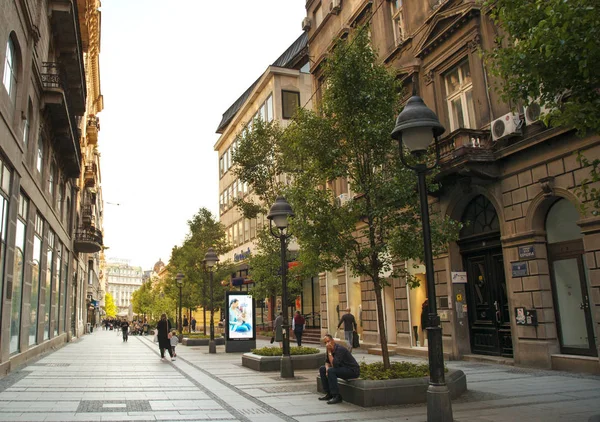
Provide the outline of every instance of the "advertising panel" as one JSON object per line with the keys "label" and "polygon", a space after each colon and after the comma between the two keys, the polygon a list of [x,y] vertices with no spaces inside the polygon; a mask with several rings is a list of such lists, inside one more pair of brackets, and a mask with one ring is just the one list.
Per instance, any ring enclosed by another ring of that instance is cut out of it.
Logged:
{"label": "advertising panel", "polygon": [[226,340],[255,340],[255,326],[254,319],[255,310],[254,301],[252,295],[244,292],[227,292],[227,316],[228,324],[226,328]]}

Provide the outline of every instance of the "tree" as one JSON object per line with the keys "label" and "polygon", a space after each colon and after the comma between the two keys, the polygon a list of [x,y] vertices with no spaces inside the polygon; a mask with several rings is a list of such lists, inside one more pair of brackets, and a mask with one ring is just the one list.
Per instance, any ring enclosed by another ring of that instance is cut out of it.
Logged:
{"label": "tree", "polygon": [[105,309],[106,315],[107,317],[112,318],[116,317],[117,311],[117,307],[111,294],[107,292],[105,295]]}
{"label": "tree", "polygon": [[[392,267],[392,255],[400,251],[402,259],[422,256],[422,244],[414,241],[420,231],[418,198],[415,192],[416,176],[400,164],[397,143],[390,138],[399,107],[399,88],[393,73],[377,62],[376,54],[370,47],[366,29],[358,29],[349,41],[340,40],[326,63],[324,91],[320,108],[315,112],[299,108],[294,121],[284,130],[275,123],[255,122],[253,130],[241,140],[234,162],[241,168],[235,171],[242,181],[248,182],[261,199],[273,199],[274,194],[284,194],[293,207],[296,216],[291,223],[291,230],[300,245],[299,258],[302,270],[314,274],[318,271],[331,270],[347,265],[353,274],[366,277],[372,281],[377,305],[378,323],[384,367],[390,368],[381,290],[387,283],[381,274]],[[335,203],[331,182],[344,178],[358,194],[354,200],[342,205]],[[286,183],[274,184],[272,178],[283,173],[287,174]],[[254,148],[253,156],[245,155]]]}
{"label": "tree", "polygon": [[138,290],[134,291],[132,295],[131,302],[133,307],[133,311],[138,314],[148,315],[150,312],[153,299],[152,282],[150,280],[142,284],[142,285]]}
{"label": "tree", "polygon": [[488,2],[492,19],[504,32],[497,40],[498,45],[503,46],[485,54],[491,62],[490,70],[502,80],[501,90],[505,99],[527,103],[537,100],[553,110],[547,119],[555,125],[575,128],[582,133],[591,132],[600,133],[600,73],[597,69],[600,65],[600,9],[596,0],[494,0]]}

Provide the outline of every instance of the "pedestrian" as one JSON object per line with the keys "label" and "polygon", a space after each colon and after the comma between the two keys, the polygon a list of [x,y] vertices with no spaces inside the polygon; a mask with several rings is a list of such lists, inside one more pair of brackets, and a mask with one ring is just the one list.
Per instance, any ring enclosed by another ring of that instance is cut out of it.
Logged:
{"label": "pedestrian", "polygon": [[169,334],[170,346],[171,346],[172,354],[172,359],[170,360],[174,361],[177,355],[176,352],[176,346],[178,345],[179,341],[176,330],[172,330]]}
{"label": "pedestrian", "polygon": [[196,330],[196,322],[197,324],[195,317],[192,316],[191,323],[191,328],[192,332],[195,332]]}
{"label": "pedestrian", "polygon": [[327,352],[325,364],[319,368],[322,388],[326,394],[318,399],[327,402],[327,404],[337,404],[343,401],[339,392],[338,377],[347,380],[360,377],[360,366],[350,352],[344,347],[336,343],[330,334],[326,334],[323,339],[325,343]]}
{"label": "pedestrian", "polygon": [[161,318],[157,324],[158,338],[159,347],[162,361],[165,357],[165,348],[169,353],[172,360],[174,360],[169,337],[169,333],[171,330],[171,325],[167,318],[166,314],[164,312],[161,316]]}
{"label": "pedestrian", "polygon": [[346,307],[346,313],[341,318],[338,324],[338,330],[341,326],[343,322],[344,328],[345,339],[348,345],[348,351],[352,352],[353,337],[353,333],[357,328],[355,317],[351,313],[350,307]]}
{"label": "pedestrian", "polygon": [[121,323],[121,327],[123,339],[123,342],[127,342],[128,340],[129,322],[125,318]]}
{"label": "pedestrian", "polygon": [[274,333],[275,341],[279,342],[280,348],[284,347],[283,346],[283,319],[282,312],[280,312],[274,322]]}
{"label": "pedestrian", "polygon": [[187,315],[183,317],[183,331],[181,332],[185,331],[185,330],[189,325],[189,323]]}
{"label": "pedestrian", "polygon": [[301,314],[299,310],[297,310],[294,316],[293,321],[293,329],[296,340],[298,347],[301,347],[303,330],[304,330],[305,320],[305,319]]}

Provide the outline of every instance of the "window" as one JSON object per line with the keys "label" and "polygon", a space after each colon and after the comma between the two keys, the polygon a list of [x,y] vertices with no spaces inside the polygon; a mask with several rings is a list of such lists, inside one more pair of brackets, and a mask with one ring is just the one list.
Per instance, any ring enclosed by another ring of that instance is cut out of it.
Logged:
{"label": "window", "polygon": [[26,149],[27,149],[28,139],[29,138],[30,126],[31,113],[32,107],[30,102],[29,104],[26,116],[25,114],[25,119],[23,123],[23,137],[22,139]]}
{"label": "window", "polygon": [[52,308],[51,298],[51,294],[53,267],[54,233],[51,229],[48,232],[47,248],[46,250],[47,256],[46,267],[47,265],[46,274],[45,292],[44,327],[44,338],[45,340],[49,338],[50,328],[51,306]]}
{"label": "window", "polygon": [[299,92],[287,91],[282,91],[282,113],[284,119],[289,119],[295,116],[297,109],[300,104],[300,96]]}
{"label": "window", "polygon": [[303,73],[310,73],[310,61],[308,61],[300,68],[300,72]]}
{"label": "window", "polygon": [[26,225],[29,201],[22,193],[19,199],[18,216],[16,228],[15,246],[14,249],[15,253],[13,275],[13,282],[11,296],[11,303],[12,307],[11,312],[10,337],[10,354],[20,352],[20,345],[21,310],[24,274],[26,237]]}
{"label": "window", "polygon": [[461,128],[476,128],[474,107],[472,95],[472,82],[468,59],[450,70],[444,76],[446,95],[451,131]]}
{"label": "window", "polygon": [[323,18],[323,11],[321,5],[322,4],[319,4],[314,11],[313,15],[314,21],[314,27],[315,29],[319,27],[319,26],[322,22]]}
{"label": "window", "polygon": [[404,41],[405,37],[405,32],[403,16],[403,0],[391,0],[390,3],[391,13],[393,25],[394,36],[396,45],[400,44]]}
{"label": "window", "polygon": [[35,220],[33,247],[31,300],[30,315],[29,340],[29,345],[33,345],[37,344],[37,332],[39,309],[39,294],[42,280],[40,268],[42,257],[42,241],[43,237],[44,221],[42,217],[39,213],[36,213]]}
{"label": "window", "polygon": [[43,161],[44,149],[43,140],[41,136],[38,139],[37,151],[36,158],[36,166],[37,170],[41,175],[43,168]]}
{"label": "window", "polygon": [[16,67],[16,51],[15,46],[13,41],[10,37],[7,43],[5,61],[3,80],[3,83],[8,94],[12,101],[14,101],[16,96],[17,68]]}
{"label": "window", "polygon": [[48,191],[51,197],[54,198],[55,186],[54,187],[56,180],[55,176],[56,170],[56,164],[53,160],[50,165],[50,169],[48,177]]}
{"label": "window", "polygon": [[[6,166],[0,156],[0,235],[0,292],[4,292],[4,267],[7,245],[7,237],[8,215],[10,192],[11,172]],[[0,300],[0,313],[2,310],[2,300]]]}

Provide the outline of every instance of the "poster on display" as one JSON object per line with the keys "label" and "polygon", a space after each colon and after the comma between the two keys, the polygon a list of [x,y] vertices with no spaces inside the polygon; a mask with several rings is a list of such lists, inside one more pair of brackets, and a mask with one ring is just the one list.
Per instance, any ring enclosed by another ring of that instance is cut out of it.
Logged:
{"label": "poster on display", "polygon": [[254,319],[255,313],[255,306],[253,296],[244,292],[227,292],[227,318],[228,324],[226,330],[226,340],[230,341],[241,340],[255,340],[255,326]]}

